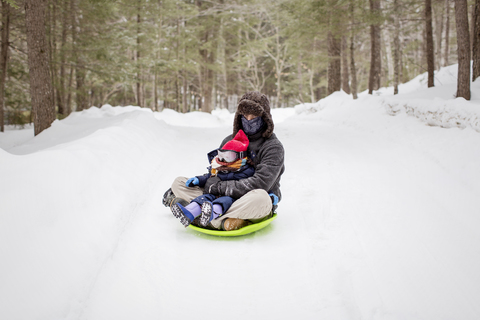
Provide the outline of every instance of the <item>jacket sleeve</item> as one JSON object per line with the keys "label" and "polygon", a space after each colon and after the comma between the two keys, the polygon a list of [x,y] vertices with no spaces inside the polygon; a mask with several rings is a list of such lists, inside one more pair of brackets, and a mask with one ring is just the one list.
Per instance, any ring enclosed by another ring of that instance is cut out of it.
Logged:
{"label": "jacket sleeve", "polygon": [[239,180],[221,181],[216,184],[218,194],[223,195],[230,196],[237,199],[241,197],[250,191],[256,189],[262,189],[268,192],[270,191],[282,172],[284,164],[284,150],[281,144],[271,143],[273,144],[266,145],[257,156],[262,160],[256,165],[254,175],[248,178]]}
{"label": "jacket sleeve", "polygon": [[196,176],[199,180],[199,187],[202,187],[202,189],[205,185],[206,181],[210,178],[211,174],[209,173],[206,174],[201,176]]}

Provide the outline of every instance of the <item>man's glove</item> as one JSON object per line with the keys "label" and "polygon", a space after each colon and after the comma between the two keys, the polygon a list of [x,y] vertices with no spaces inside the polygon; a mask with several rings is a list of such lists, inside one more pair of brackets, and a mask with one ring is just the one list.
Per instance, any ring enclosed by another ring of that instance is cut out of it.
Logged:
{"label": "man's glove", "polygon": [[206,182],[204,188],[204,193],[207,193],[215,195],[220,195],[219,184],[221,181],[221,179],[216,176],[212,177],[210,177]]}
{"label": "man's glove", "polygon": [[213,183],[215,184],[211,184],[208,190],[208,193],[211,194],[216,195],[214,196],[219,196],[220,194],[219,190],[218,186],[219,187],[218,183]]}
{"label": "man's glove", "polygon": [[272,201],[272,205],[275,206],[277,205],[279,200],[277,196],[273,193],[269,193],[269,195]]}
{"label": "man's glove", "polygon": [[199,184],[199,179],[197,177],[193,177],[193,178],[188,179],[186,183],[186,186],[189,187],[198,186]]}

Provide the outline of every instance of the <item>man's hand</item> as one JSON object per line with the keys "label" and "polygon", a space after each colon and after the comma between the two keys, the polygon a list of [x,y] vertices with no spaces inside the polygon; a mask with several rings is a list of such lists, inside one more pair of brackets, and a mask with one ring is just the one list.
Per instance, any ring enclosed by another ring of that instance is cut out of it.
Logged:
{"label": "man's hand", "polygon": [[269,195],[272,201],[272,205],[275,206],[277,205],[279,200],[278,196],[277,196],[273,193],[269,193]]}
{"label": "man's hand", "polygon": [[220,195],[219,184],[221,181],[221,179],[215,176],[216,177],[210,177],[207,181],[204,188],[205,193],[209,193],[215,195]]}

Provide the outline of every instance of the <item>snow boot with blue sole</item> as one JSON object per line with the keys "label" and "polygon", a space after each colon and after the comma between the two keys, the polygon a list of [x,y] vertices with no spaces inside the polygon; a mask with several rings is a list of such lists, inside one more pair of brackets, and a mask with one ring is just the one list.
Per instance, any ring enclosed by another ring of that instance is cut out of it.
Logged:
{"label": "snow boot with blue sole", "polygon": [[191,224],[194,219],[193,215],[187,210],[185,208],[180,202],[177,202],[171,206],[171,210],[174,216],[178,219],[179,219],[182,224],[186,227],[187,227]]}
{"label": "snow boot with blue sole", "polygon": [[208,224],[212,219],[213,206],[211,202],[207,201],[203,203],[201,209],[201,215],[199,221],[200,226],[205,227],[208,225]]}

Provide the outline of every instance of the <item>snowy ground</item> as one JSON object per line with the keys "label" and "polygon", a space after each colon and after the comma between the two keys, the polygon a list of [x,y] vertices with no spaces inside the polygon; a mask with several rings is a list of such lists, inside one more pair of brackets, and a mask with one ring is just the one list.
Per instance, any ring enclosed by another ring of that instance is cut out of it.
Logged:
{"label": "snowy ground", "polygon": [[437,73],[437,88],[424,89],[424,74],[399,88],[403,94],[393,97],[391,88],[382,88],[374,97],[363,94],[355,101],[345,94],[337,93],[317,103],[272,111],[276,125],[275,131],[286,149],[286,171],[282,180],[283,198],[275,222],[259,232],[241,238],[218,238],[196,233],[183,227],[161,203],[163,193],[177,175],[191,176],[203,173],[207,165],[206,152],[217,147],[223,137],[230,133],[233,117],[227,112],[178,114],[170,110],[156,113],[133,107],[102,107],[72,114],[33,139],[33,129],[9,130],[0,136],[0,319],[393,319],[480,319],[480,168],[480,82],[472,84],[472,102],[453,98],[455,65]]}

